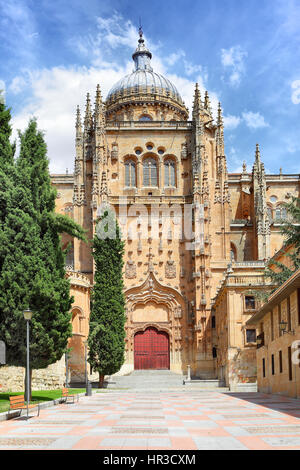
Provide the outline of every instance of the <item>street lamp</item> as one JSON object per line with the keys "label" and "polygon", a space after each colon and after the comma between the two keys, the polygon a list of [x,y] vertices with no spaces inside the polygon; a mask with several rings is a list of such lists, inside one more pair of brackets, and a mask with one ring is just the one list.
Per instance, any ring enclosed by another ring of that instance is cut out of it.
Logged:
{"label": "street lamp", "polygon": [[29,406],[29,360],[29,322],[31,321],[33,313],[31,310],[28,309],[23,311],[24,319],[26,320],[27,324],[27,364],[26,368],[27,382],[27,418],[28,420]]}
{"label": "street lamp", "polygon": [[294,330],[287,330],[288,324],[288,323],[284,321],[280,321],[279,324],[280,331],[284,334],[285,333],[289,333],[293,335],[295,334]]}

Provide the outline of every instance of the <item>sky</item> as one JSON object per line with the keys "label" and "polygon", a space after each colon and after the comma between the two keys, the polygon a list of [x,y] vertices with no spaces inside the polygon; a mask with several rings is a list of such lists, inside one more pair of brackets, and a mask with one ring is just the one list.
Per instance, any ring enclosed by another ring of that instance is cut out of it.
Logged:
{"label": "sky", "polygon": [[137,46],[139,17],[142,23],[146,45],[153,54],[152,63],[154,71],[161,73],[173,82],[191,113],[195,85],[197,81],[203,94],[207,89],[215,112],[220,100],[223,109],[225,126],[225,149],[229,172],[241,172],[243,160],[247,163],[248,171],[252,171],[256,143],[260,144],[261,154],[267,173],[278,173],[281,167],[284,173],[300,173],[300,0],[175,0],[84,0],[0,0],[0,88],[5,91],[6,104],[12,108],[14,139],[18,129],[24,130],[30,118],[34,116],[38,119],[38,126],[45,132],[51,173],[72,172],[75,153],[75,112],[78,104],[84,114],[86,94],[90,92],[93,102],[98,82],[105,98],[113,84],[133,69],[132,54]]}

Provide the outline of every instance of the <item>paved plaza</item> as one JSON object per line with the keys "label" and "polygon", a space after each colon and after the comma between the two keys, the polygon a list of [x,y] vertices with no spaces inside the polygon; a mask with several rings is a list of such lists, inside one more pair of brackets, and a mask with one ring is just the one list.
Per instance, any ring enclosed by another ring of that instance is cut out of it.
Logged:
{"label": "paved plaza", "polygon": [[231,394],[214,391],[203,391],[188,390],[177,392],[108,391],[101,393],[95,393],[90,397],[81,397],[79,403],[61,404],[42,410],[40,416],[28,419],[14,419],[0,423],[0,449],[62,449],[125,450],[129,449],[156,450],[207,450],[300,449],[300,401],[279,396],[256,393]]}

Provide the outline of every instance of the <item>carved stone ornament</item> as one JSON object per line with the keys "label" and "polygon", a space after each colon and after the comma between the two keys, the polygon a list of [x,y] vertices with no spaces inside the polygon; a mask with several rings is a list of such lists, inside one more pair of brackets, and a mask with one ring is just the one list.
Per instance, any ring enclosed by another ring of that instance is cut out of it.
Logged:
{"label": "carved stone ornament", "polygon": [[176,278],[176,268],[175,261],[173,260],[167,260],[165,267],[165,277],[169,279]]}
{"label": "carved stone ornament", "polygon": [[125,269],[125,277],[129,279],[133,279],[136,278],[137,273],[136,272],[136,265],[134,261],[130,260],[128,261],[127,261]]}

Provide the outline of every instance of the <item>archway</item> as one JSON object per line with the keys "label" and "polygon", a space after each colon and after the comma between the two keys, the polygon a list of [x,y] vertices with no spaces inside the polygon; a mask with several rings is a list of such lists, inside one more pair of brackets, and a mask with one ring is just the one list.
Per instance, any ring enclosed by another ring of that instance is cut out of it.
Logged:
{"label": "archway", "polygon": [[134,366],[135,370],[146,369],[170,369],[169,335],[166,332],[160,331],[153,327],[149,327],[144,331],[140,331],[135,334],[134,341]]}

